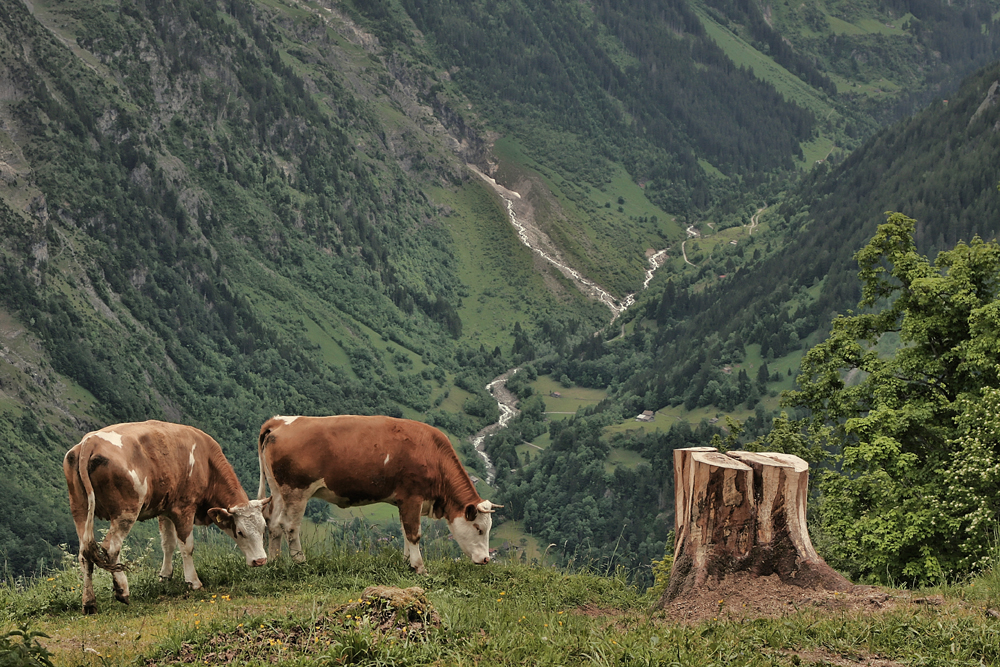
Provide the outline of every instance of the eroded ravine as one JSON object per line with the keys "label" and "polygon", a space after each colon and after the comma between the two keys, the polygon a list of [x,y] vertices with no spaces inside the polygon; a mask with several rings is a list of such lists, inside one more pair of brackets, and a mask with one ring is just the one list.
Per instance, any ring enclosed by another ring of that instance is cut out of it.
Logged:
{"label": "eroded ravine", "polygon": [[[518,233],[518,237],[525,246],[554,267],[575,284],[580,291],[608,306],[612,314],[611,323],[635,302],[635,293],[627,294],[620,302],[599,285],[583,276],[563,259],[549,238],[532,221],[519,218],[515,211],[515,201],[521,198],[520,194],[503,186],[474,166],[468,165],[471,170],[492,186],[505,203],[509,220]],[[496,476],[496,469],[485,450],[486,439],[505,427],[519,412],[516,407],[517,397],[505,387],[507,379],[519,370],[514,367],[494,379],[485,387],[497,401],[500,412],[500,420],[479,431],[472,439],[474,448],[485,464],[488,484],[492,484]],[[642,290],[647,288],[655,273],[665,262],[668,249],[664,248],[651,254],[648,259],[649,265],[645,273]]]}

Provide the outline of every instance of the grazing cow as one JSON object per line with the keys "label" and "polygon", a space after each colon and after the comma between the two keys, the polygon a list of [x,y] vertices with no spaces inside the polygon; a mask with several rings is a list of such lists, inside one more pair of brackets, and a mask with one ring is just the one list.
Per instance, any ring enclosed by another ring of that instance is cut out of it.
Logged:
{"label": "grazing cow", "polygon": [[[263,511],[269,501],[250,500],[217,442],[204,432],[189,426],[153,421],[113,425],[90,433],[65,454],[63,466],[68,487],[70,506],[80,543],[80,563],[83,574],[83,612],[89,615],[97,611],[92,579],[94,564],[113,573],[113,586],[116,599],[128,605],[130,589],[119,558],[123,542],[136,521],[158,517],[163,552],[160,576],[164,581],[173,575],[173,550],[179,546],[186,580],[193,590],[203,587],[193,564],[193,526],[214,523],[236,540],[249,566],[257,567],[267,563],[262,536],[266,527]],[[94,537],[94,516],[112,523],[102,544],[98,545]]]}
{"label": "grazing cow", "polygon": [[421,515],[447,519],[451,533],[465,554],[478,564],[489,563],[489,534],[495,505],[480,497],[447,437],[438,429],[416,421],[380,416],[345,415],[325,417],[274,417],[263,424],[257,445],[261,472],[258,499],[265,498],[268,484],[272,492],[269,522],[269,554],[272,559],[280,555],[282,536],[287,539],[291,556],[298,562],[305,561],[299,530],[308,499],[315,496],[343,508],[382,502],[397,505],[404,533],[404,555],[417,573],[425,572],[419,548]]}

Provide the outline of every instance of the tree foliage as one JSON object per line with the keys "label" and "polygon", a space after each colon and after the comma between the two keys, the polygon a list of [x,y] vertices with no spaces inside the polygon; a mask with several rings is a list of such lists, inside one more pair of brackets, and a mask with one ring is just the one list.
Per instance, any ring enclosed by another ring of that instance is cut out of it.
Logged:
{"label": "tree foliage", "polygon": [[[798,380],[800,389],[785,396],[786,404],[810,409],[813,427],[831,426],[834,441],[840,441],[840,472],[828,472],[822,480],[821,526],[830,538],[830,557],[839,566],[870,579],[923,583],[937,581],[970,565],[982,551],[983,521],[964,517],[970,497],[954,497],[954,482],[987,473],[989,463],[978,435],[980,418],[967,409],[1000,385],[1000,245],[977,238],[940,253],[933,263],[916,251],[913,237],[915,221],[895,212],[857,256],[863,289],[859,312],[835,318],[829,338],[806,353]],[[984,484],[1000,491],[986,476],[978,483],[979,495]]]}

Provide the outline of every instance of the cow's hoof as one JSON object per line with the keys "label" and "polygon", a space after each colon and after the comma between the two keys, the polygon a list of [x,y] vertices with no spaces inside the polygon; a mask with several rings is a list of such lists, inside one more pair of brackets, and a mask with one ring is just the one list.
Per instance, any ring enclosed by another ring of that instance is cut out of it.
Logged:
{"label": "cow's hoof", "polygon": [[166,583],[170,581],[171,577],[170,576],[166,576],[160,575],[158,580],[162,583]]}
{"label": "cow's hoof", "polygon": [[83,613],[86,615],[93,615],[97,613],[97,609],[96,604],[84,604],[83,607]]}

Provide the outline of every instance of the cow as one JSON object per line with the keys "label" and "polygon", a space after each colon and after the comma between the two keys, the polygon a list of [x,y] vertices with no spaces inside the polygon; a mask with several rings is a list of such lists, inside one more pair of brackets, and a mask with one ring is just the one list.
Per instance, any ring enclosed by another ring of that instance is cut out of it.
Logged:
{"label": "cow", "polygon": [[450,532],[463,551],[475,564],[489,563],[489,536],[494,510],[502,507],[480,497],[447,436],[436,428],[416,421],[384,416],[341,415],[324,417],[276,416],[263,423],[258,441],[260,480],[258,499],[264,499],[270,485],[272,503],[268,520],[269,556],[273,559],[280,555],[282,537],[287,540],[291,557],[299,563],[305,560],[299,531],[308,499],[315,496],[343,508],[385,502],[397,506],[404,535],[403,553],[411,568],[422,575],[425,570],[419,547],[422,515],[447,519]]}
{"label": "cow", "polygon": [[[270,500],[250,500],[217,441],[194,427],[157,421],[116,424],[87,434],[64,455],[63,467],[69,493],[69,502],[80,545],[79,561],[83,575],[83,612],[90,615],[97,611],[92,578],[95,565],[112,573],[115,599],[128,605],[130,588],[119,558],[123,542],[136,521],[158,517],[163,556],[160,578],[167,581],[173,574],[173,550],[179,546],[186,582],[195,590],[202,587],[193,563],[193,526],[214,524],[236,540],[250,567],[263,566],[267,560],[263,541],[266,524],[263,512]],[[94,516],[111,522],[102,544],[98,545],[94,537]]]}

